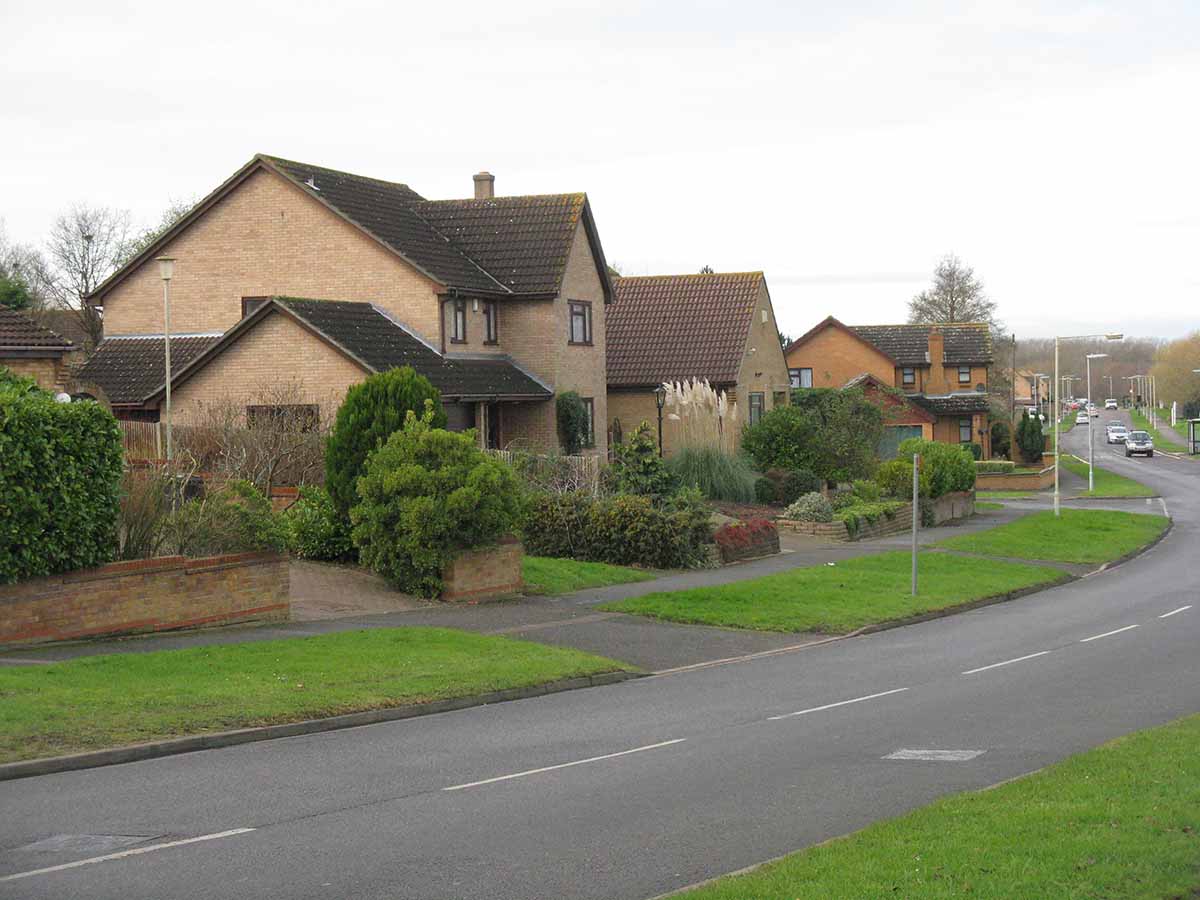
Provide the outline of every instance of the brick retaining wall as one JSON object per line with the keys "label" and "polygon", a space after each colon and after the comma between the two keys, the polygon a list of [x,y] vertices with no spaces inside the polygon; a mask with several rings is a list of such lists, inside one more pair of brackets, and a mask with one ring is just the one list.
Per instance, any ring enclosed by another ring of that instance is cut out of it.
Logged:
{"label": "brick retaining wall", "polygon": [[885,517],[874,523],[862,523],[855,536],[850,535],[845,522],[836,520],[828,523],[805,522],[781,518],[775,521],[777,526],[799,533],[822,537],[829,540],[845,542],[856,541],[903,533],[911,529],[912,517],[912,503],[907,503],[897,510],[892,520]]}
{"label": "brick retaining wall", "polygon": [[286,621],[290,613],[288,557],[261,552],[192,559],[178,556],[113,563],[97,568],[33,579],[12,585],[0,585],[0,643],[33,643],[247,622]]}
{"label": "brick retaining wall", "polygon": [[976,490],[995,491],[1009,491],[1040,490],[1053,486],[1053,464],[1038,472],[1030,473],[1000,474],[976,474]]}
{"label": "brick retaining wall", "polygon": [[516,538],[508,537],[491,547],[462,552],[446,566],[443,572],[444,587],[441,599],[448,601],[466,601],[496,598],[517,593],[524,587],[522,569],[523,545]]}

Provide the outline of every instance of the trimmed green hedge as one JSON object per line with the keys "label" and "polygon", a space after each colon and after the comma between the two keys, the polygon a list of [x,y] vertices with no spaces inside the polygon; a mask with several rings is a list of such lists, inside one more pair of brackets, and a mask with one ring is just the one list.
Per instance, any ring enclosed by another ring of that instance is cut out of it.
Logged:
{"label": "trimmed green hedge", "polygon": [[990,460],[986,461],[976,461],[975,464],[977,474],[1011,474],[1015,468],[1015,462],[1008,460]]}
{"label": "trimmed green hedge", "polygon": [[117,527],[123,459],[120,431],[112,414],[95,402],[57,403],[50,394],[0,368],[0,583],[96,566],[112,560],[117,552]]}

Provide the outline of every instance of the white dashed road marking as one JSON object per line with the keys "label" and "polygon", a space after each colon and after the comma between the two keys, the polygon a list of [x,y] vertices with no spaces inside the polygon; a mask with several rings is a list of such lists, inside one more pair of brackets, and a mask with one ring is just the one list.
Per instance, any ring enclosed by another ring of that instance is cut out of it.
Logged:
{"label": "white dashed road marking", "polygon": [[1193,607],[1190,605],[1185,605],[1170,612],[1163,614],[1159,616],[1160,619],[1164,619],[1185,611],[1190,609]]}
{"label": "white dashed road marking", "polygon": [[968,675],[977,673],[1031,659],[1050,653],[1052,651],[1040,651],[1031,654],[965,671],[960,674]]}
{"label": "white dashed road marking", "polygon": [[854,704],[910,690],[906,688],[900,688],[848,700],[828,704],[777,716],[768,717],[767,721],[775,721],[794,717],[847,705]]}
{"label": "white dashed road marking", "polygon": [[965,761],[973,759],[987,751],[964,749],[955,750],[931,749],[900,749],[881,758],[887,760],[913,760],[936,761]]}
{"label": "white dashed road marking", "polygon": [[628,750],[598,756],[561,764],[543,767],[458,785],[443,788],[442,791],[455,791],[524,777],[620,757],[677,744],[687,739],[674,739]]}
{"label": "white dashed road marking", "polygon": [[1134,624],[1083,639],[1080,640],[1081,643],[1085,643],[1124,632],[1139,627],[1137,624]]}

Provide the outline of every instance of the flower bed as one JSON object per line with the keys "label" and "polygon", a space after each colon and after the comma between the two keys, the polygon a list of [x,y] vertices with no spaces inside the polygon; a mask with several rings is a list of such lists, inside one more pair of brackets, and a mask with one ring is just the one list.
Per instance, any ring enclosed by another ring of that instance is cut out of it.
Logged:
{"label": "flower bed", "polygon": [[[808,522],[784,518],[776,519],[776,525],[780,528],[841,542],[855,541],[903,533],[911,527],[912,513],[911,503],[900,503],[893,501],[886,504],[891,507],[891,514],[881,511],[876,518],[872,512],[873,521],[866,521],[862,508],[880,506],[885,504],[857,504],[839,511],[832,522]],[[849,518],[856,522],[853,526],[848,523]]]}
{"label": "flower bed", "polygon": [[745,522],[740,521],[727,524],[716,530],[713,537],[721,559],[722,564],[780,553],[779,536],[776,526],[771,522],[764,519],[753,519]]}

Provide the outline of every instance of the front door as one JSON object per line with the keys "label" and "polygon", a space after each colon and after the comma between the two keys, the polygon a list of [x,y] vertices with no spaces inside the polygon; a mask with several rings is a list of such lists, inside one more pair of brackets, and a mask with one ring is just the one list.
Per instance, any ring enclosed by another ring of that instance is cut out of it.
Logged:
{"label": "front door", "polygon": [[486,446],[490,449],[501,449],[501,408],[499,403],[493,402],[487,405],[486,412],[487,431],[486,436]]}

